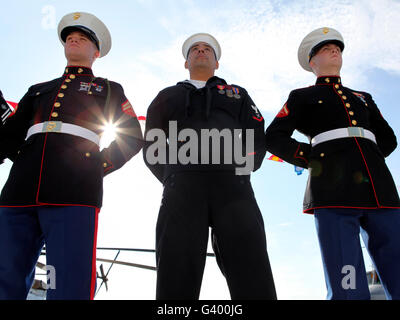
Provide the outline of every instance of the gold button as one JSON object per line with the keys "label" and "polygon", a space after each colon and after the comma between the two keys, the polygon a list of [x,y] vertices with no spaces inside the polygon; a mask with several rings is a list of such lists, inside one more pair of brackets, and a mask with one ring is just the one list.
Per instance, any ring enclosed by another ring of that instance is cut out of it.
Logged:
{"label": "gold button", "polygon": [[339,89],[340,86],[337,84],[335,86],[336,89]]}
{"label": "gold button", "polygon": [[78,73],[82,73],[83,71],[82,67],[81,69],[80,67],[78,70]]}
{"label": "gold button", "polygon": [[56,117],[58,117],[58,113],[56,112],[54,112],[50,115],[55,118]]}
{"label": "gold button", "polygon": [[66,89],[67,87],[67,85],[63,85],[62,84],[61,89]]}
{"label": "gold button", "polygon": [[357,125],[357,121],[355,120],[353,120],[352,123],[353,125]]}
{"label": "gold button", "polygon": [[354,115],[354,112],[353,111],[349,111],[349,115],[352,116]]}
{"label": "gold button", "polygon": [[57,102],[54,104],[54,108],[55,107],[57,108],[61,106],[61,103]]}
{"label": "gold button", "polygon": [[90,95],[94,94],[90,91],[87,93]]}
{"label": "gold button", "polygon": [[319,100],[318,103],[321,104],[324,102],[321,100]]}
{"label": "gold button", "polygon": [[40,92],[36,92],[36,96],[40,95]]}
{"label": "gold button", "polygon": [[368,106],[367,102],[366,104],[365,102],[365,106]]}
{"label": "gold button", "polygon": [[341,83],[341,79],[338,79],[338,83]]}
{"label": "gold button", "polygon": [[330,81],[330,79],[329,78],[325,78],[325,82],[329,83]]}
{"label": "gold button", "polygon": [[107,163],[103,163],[103,167],[106,168],[107,167]]}
{"label": "gold button", "polygon": [[71,79],[75,79],[76,77],[76,76],[72,74],[68,77]]}
{"label": "gold button", "polygon": [[343,95],[342,97],[344,101],[345,99],[346,101],[347,97]]}
{"label": "gold button", "polygon": [[64,94],[63,93],[59,93],[58,96],[59,98],[63,98],[64,96]]}
{"label": "gold button", "polygon": [[69,83],[70,81],[71,83],[71,79],[66,79],[65,82]]}
{"label": "gold button", "polygon": [[340,94],[344,93],[340,90],[337,92]]}
{"label": "gold button", "polygon": [[321,152],[320,157],[324,157],[325,155],[326,154],[322,153]]}
{"label": "gold button", "polygon": [[87,157],[90,157],[91,156],[90,152],[88,152],[84,155]]}
{"label": "gold button", "polygon": [[346,107],[349,108],[351,107],[350,103],[346,103]]}
{"label": "gold button", "polygon": [[65,73],[68,73],[69,71],[67,67],[65,70]]}
{"label": "gold button", "polygon": [[303,156],[304,154],[301,150],[299,153],[300,156]]}

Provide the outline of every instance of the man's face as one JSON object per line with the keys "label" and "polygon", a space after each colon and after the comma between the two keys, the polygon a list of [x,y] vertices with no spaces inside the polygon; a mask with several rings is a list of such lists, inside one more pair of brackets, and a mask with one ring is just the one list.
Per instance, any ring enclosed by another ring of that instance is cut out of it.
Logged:
{"label": "man's face", "polygon": [[219,69],[218,68],[219,65],[214,52],[213,48],[208,44],[204,42],[200,42],[193,45],[189,50],[187,60],[185,63],[185,67],[190,70],[194,68],[208,68],[211,70]]}
{"label": "man's face", "polygon": [[342,53],[340,47],[333,43],[329,43],[320,48],[319,50],[312,58],[310,62],[311,67],[321,69],[327,67],[336,67],[340,70],[342,63]]}
{"label": "man's face", "polygon": [[100,54],[95,44],[83,33],[78,31],[74,31],[69,34],[66,39],[65,44],[65,55],[68,61],[89,61],[93,62]]}

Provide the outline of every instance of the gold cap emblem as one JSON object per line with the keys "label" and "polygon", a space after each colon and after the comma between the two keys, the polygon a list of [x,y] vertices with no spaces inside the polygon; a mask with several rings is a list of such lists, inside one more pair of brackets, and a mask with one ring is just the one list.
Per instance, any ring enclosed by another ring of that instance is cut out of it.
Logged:
{"label": "gold cap emblem", "polygon": [[323,27],[323,33],[325,34],[329,33],[330,29],[329,31],[329,28],[325,27],[324,29]]}
{"label": "gold cap emblem", "polygon": [[78,20],[81,16],[81,14],[79,13],[75,13],[73,17],[74,20]]}

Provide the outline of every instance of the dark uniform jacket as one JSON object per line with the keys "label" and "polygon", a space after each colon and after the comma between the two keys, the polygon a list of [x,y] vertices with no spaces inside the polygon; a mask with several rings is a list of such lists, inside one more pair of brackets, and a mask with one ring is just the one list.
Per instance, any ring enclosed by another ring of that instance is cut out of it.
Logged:
{"label": "dark uniform jacket", "polygon": [[[340,77],[327,76],[318,78],[315,86],[292,91],[286,103],[266,131],[266,138],[267,150],[288,162],[304,168],[309,168],[309,177],[304,199],[304,212],[312,213],[315,208],[363,208],[367,209],[386,208],[399,208],[400,204],[396,186],[385,162],[385,158],[396,149],[397,142],[393,131],[382,116],[370,94],[353,90],[342,85]],[[375,135],[377,144],[368,139],[359,137],[341,138],[320,143],[313,147],[307,143],[301,143],[290,137],[295,129],[311,139],[319,134],[330,130],[349,127],[361,127],[370,131]]]}
{"label": "dark uniform jacket", "polygon": [[[0,206],[67,205],[82,205],[100,208],[102,204],[103,177],[122,166],[142,148],[143,140],[140,125],[131,105],[125,96],[122,87],[117,83],[101,78],[94,77],[90,68],[72,66],[66,68],[63,76],[57,79],[32,86],[21,100],[15,113],[7,121],[1,131],[0,140],[0,159],[10,158],[14,163],[0,197]],[[29,127],[46,121],[59,121],[80,126],[99,134],[103,132],[106,124],[112,122],[117,127],[116,140],[100,152],[97,144],[82,137],[63,133],[37,133],[25,140]]]}
{"label": "dark uniform jacket", "polygon": [[[235,85],[229,85],[222,79],[215,76],[208,80],[205,87],[198,89],[187,81],[181,82],[174,86],[169,87],[161,91],[149,106],[146,121],[146,135],[154,128],[163,130],[168,138],[170,134],[169,129],[169,121],[176,121],[178,134],[183,129],[189,128],[194,130],[199,138],[198,147],[199,152],[197,164],[193,163],[181,164],[178,158],[177,164],[168,161],[170,156],[167,156],[167,164],[149,164],[146,153],[152,142],[147,141],[143,152],[146,164],[157,178],[162,182],[172,173],[184,171],[230,171],[234,172],[236,168],[245,166],[234,161],[236,157],[232,156],[232,164],[228,164],[223,157],[223,151],[225,140],[221,139],[220,152],[221,156],[219,164],[212,164],[212,150],[209,150],[210,160],[205,164],[201,164],[201,143],[201,129],[216,129],[221,132],[225,128],[231,132],[235,129],[249,129],[254,130],[254,149],[251,155],[254,161],[254,171],[260,167],[266,152],[264,140],[264,119],[245,89]],[[245,152],[245,130],[242,134],[243,151]],[[186,141],[178,141],[178,151]]]}

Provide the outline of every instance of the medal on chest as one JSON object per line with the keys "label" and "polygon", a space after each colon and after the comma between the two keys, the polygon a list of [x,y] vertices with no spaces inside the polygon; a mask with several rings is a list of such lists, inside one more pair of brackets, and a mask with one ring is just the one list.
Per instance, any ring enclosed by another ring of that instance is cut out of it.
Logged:
{"label": "medal on chest", "polygon": [[367,101],[366,103],[365,96],[363,94],[355,92],[351,92],[360,99],[365,105],[366,107],[367,105]]}
{"label": "medal on chest", "polygon": [[224,85],[217,85],[218,90],[219,89],[218,93],[222,95],[225,94],[225,89],[224,91],[225,87]]}
{"label": "medal on chest", "polygon": [[78,91],[83,92],[88,92],[92,89],[93,89],[97,92],[99,92],[99,93],[103,91],[104,87],[95,83],[91,82],[90,83],[84,82],[80,82],[80,87]]}

